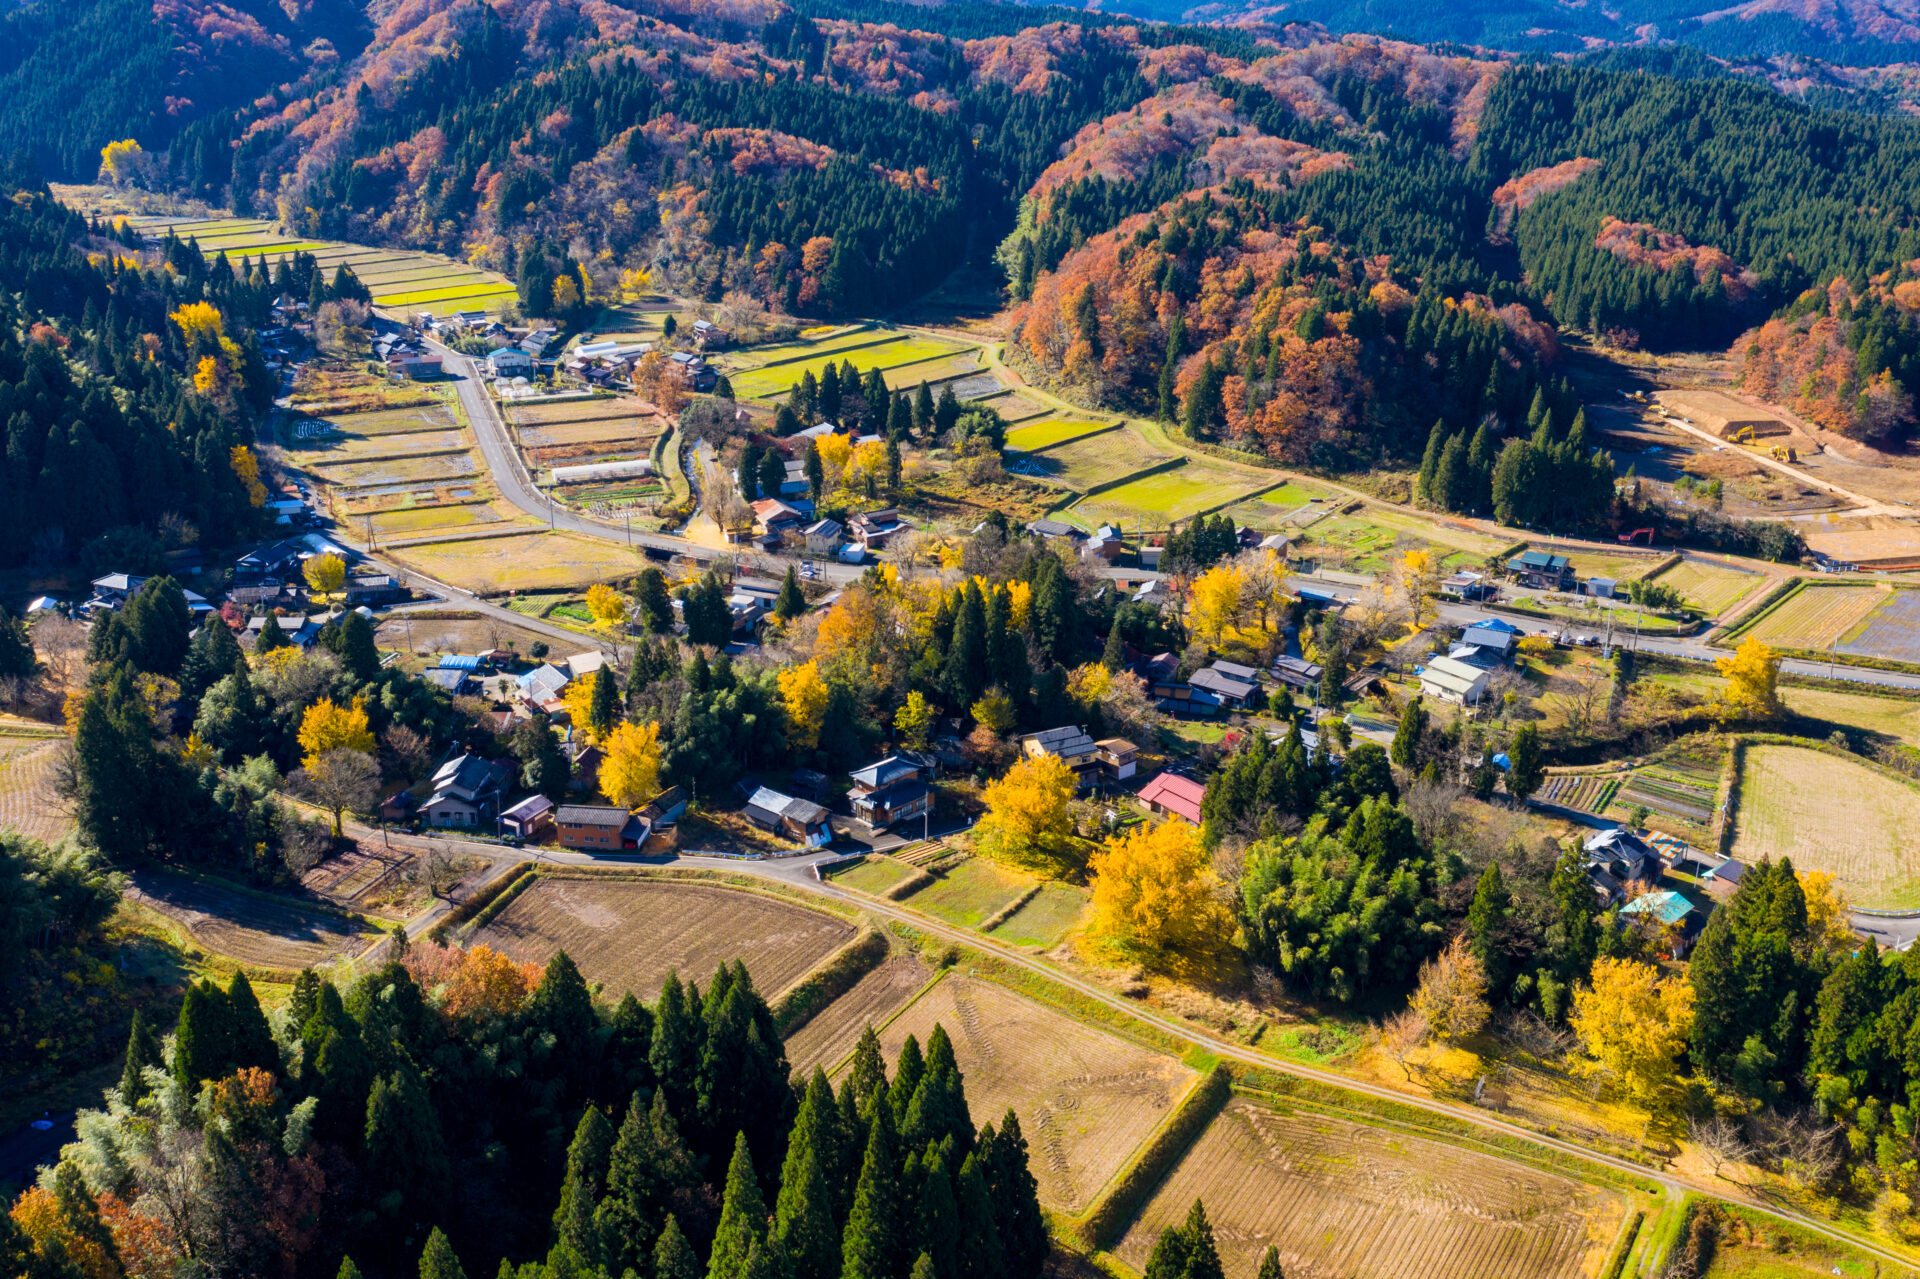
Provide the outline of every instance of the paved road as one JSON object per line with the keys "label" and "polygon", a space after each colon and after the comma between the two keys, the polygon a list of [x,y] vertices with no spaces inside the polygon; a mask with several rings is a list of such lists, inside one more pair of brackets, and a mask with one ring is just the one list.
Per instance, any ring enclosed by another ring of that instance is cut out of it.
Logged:
{"label": "paved road", "polygon": [[[1538,1132],[1481,1109],[1444,1102],[1263,1054],[1235,1041],[1222,1038],[1063,971],[1027,953],[970,930],[959,928],[875,897],[852,893],[820,879],[815,866],[837,854],[814,853],[768,862],[738,862],[727,859],[680,856],[658,864],[705,869],[724,869],[771,879],[799,889],[854,905],[867,914],[908,925],[923,933],[990,954],[1005,963],[1029,971],[1093,1001],[1151,1025],[1180,1040],[1200,1045],[1223,1059],[1278,1072],[1471,1124],[1660,1185],[1672,1195],[1691,1190],[1742,1202],[1749,1207],[1900,1266],[1911,1267],[1911,1258],[1836,1229],[1827,1222],[1742,1196],[1729,1183],[1698,1181],[1601,1153]],[[462,851],[475,850],[497,857],[496,876],[516,861],[534,858],[562,864],[629,863],[634,859],[610,859],[541,850],[502,850],[483,845],[462,845]],[[422,920],[420,931],[432,925]]]}

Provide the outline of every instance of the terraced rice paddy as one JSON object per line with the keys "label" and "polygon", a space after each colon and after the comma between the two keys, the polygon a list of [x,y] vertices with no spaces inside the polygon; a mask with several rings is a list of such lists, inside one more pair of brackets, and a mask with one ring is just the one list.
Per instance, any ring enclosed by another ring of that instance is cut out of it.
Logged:
{"label": "terraced rice paddy", "polygon": [[1044,1206],[1069,1212],[1082,1211],[1191,1085],[1195,1073],[1172,1058],[1133,1045],[991,983],[950,971],[879,1033],[884,1055],[891,1061],[910,1033],[924,1045],[937,1024],[946,1028],[965,1079],[969,1105],[977,1123],[999,1116],[1011,1107],[1017,1114],[1032,1155],[1030,1162]]}
{"label": "terraced rice paddy", "polygon": [[1865,585],[1808,583],[1771,608],[1741,635],[1755,637],[1773,647],[1825,651],[1862,624],[1888,597],[1880,587]]}
{"label": "terraced rice paddy", "polygon": [[1029,452],[1043,450],[1112,429],[1112,424],[1092,421],[1045,419],[1021,424],[1008,430],[1006,440],[1008,448]]}
{"label": "terraced rice paddy", "polygon": [[1019,466],[1019,471],[1082,492],[1091,487],[1120,480],[1136,472],[1173,459],[1177,454],[1150,444],[1135,430],[1128,428],[1070,442],[1050,449],[1042,455],[1026,459]]}
{"label": "terraced rice paddy", "polygon": [[1002,870],[985,857],[972,857],[939,874],[933,883],[904,899],[909,905],[961,926],[971,927],[1013,902],[1030,886],[1030,881]]}
{"label": "terraced rice paddy", "polygon": [[642,563],[636,553],[619,544],[588,536],[536,530],[517,536],[442,542],[395,551],[393,557],[434,578],[484,594],[516,590],[576,589],[639,572]]}
{"label": "terraced rice paddy", "polygon": [[325,963],[360,946],[368,930],[356,921],[302,907],[292,901],[255,896],[218,883],[160,872],[142,871],[134,874],[128,896],[174,919],[201,946],[212,953],[245,964],[283,970],[295,970]]}
{"label": "terraced rice paddy", "polygon": [[1549,775],[1537,795],[1541,799],[1582,812],[1600,813],[1605,809],[1620,786],[1619,777],[1588,774]]}
{"label": "terraced rice paddy", "polygon": [[416,407],[331,415],[298,423],[293,434],[296,440],[313,437],[302,435],[299,426],[321,426],[335,433],[371,437],[385,435],[403,435],[442,430],[456,427],[460,424],[452,411],[440,405],[424,405]]}
{"label": "terraced rice paddy", "polygon": [[883,380],[890,390],[912,389],[924,382],[935,389],[943,382],[977,373],[981,370],[978,350],[887,369],[883,372]]}
{"label": "terraced rice paddy", "polygon": [[1596,1273],[1626,1211],[1622,1197],[1564,1177],[1477,1152],[1335,1118],[1304,1113],[1282,1114],[1238,1097],[1219,1115],[1154,1194],[1114,1252],[1140,1272],[1161,1230],[1181,1222],[1196,1198],[1204,1199],[1228,1279],[1252,1279],[1268,1246],[1275,1247],[1285,1274],[1368,1279],[1579,1279]]}
{"label": "terraced rice paddy", "polygon": [[[1013,391],[1009,394],[984,397],[986,406],[994,409],[1010,422],[1019,423],[1031,418],[1045,415],[1051,412],[1048,406]],[[956,396],[962,393],[956,389]]]}
{"label": "terraced rice paddy", "polygon": [[1281,531],[1319,513],[1333,496],[1328,492],[1297,481],[1291,481],[1228,508],[1222,513],[1232,519],[1237,527],[1251,527],[1264,530]]}
{"label": "terraced rice paddy", "polygon": [[617,999],[629,991],[648,1002],[655,998],[669,971],[705,986],[720,964],[743,960],[758,991],[771,999],[852,938],[856,930],[844,920],[782,899],[722,887],[691,883],[541,878],[512,902],[474,938],[519,960],[543,964],[564,948],[589,980],[604,983],[608,999]]}
{"label": "terraced rice paddy", "polygon": [[796,1074],[809,1074],[816,1065],[831,1069],[849,1056],[868,1025],[879,1027],[913,999],[931,977],[931,971],[913,954],[899,954],[886,960],[784,1041],[788,1059]]}
{"label": "terraced rice paddy", "polygon": [[1709,616],[1719,616],[1767,584],[1770,579],[1762,575],[1687,559],[1657,574],[1652,580],[1680,591],[1685,598]]}
{"label": "terraced rice paddy", "polygon": [[1836,646],[1836,651],[1845,654],[1920,663],[1920,589],[1909,588],[1892,590],[1860,625],[1847,632]]}
{"label": "terraced rice paddy", "polygon": [[887,857],[869,856],[858,862],[830,872],[832,882],[862,892],[880,895],[907,878],[912,872],[905,866]]}
{"label": "terraced rice paddy", "polygon": [[[873,344],[857,345],[728,374],[737,398],[745,400],[783,396],[810,371],[818,378],[829,362],[839,367],[850,361],[862,375],[872,369],[888,370],[956,354],[965,349],[958,344],[917,337],[902,336]],[[911,381],[916,384],[924,375],[916,370]]]}
{"label": "terraced rice paddy", "polygon": [[370,517],[376,534],[383,538],[409,537],[425,533],[503,525],[514,517],[503,514],[488,503],[470,503],[459,505],[437,506],[421,506],[377,513]]}
{"label": "terraced rice paddy", "polygon": [[430,254],[384,250],[337,242],[302,239],[281,234],[270,221],[255,219],[206,219],[163,217],[135,217],[129,221],[145,234],[163,235],[169,230],[196,243],[207,256],[224,251],[232,259],[261,259],[269,265],[296,252],[311,253],[326,270],[344,263],[366,284],[377,306],[389,308],[499,311],[516,297],[514,286],[504,276]]}
{"label": "terraced rice paddy", "polygon": [[60,738],[0,738],[0,828],[50,843],[57,842],[73,825],[54,789],[54,765],[65,744]]}
{"label": "terraced rice paddy", "polygon": [[1740,779],[1733,855],[1749,865],[1763,858],[1791,858],[1797,871],[1829,871],[1847,900],[1862,907],[1896,909],[1920,906],[1920,842],[1913,834],[1920,826],[1920,789],[1845,758],[1806,748],[1758,744],[1746,750]]}
{"label": "terraced rice paddy", "polygon": [[[1075,504],[1069,514],[1088,526],[1111,523],[1128,528],[1160,528],[1234,501],[1238,497],[1273,483],[1264,477],[1190,460],[1186,465],[1148,475],[1104,491]],[[1105,437],[1097,437],[1087,443],[1097,446]]]}
{"label": "terraced rice paddy", "polygon": [[992,931],[991,935],[997,940],[1018,945],[1051,947],[1061,942],[1085,914],[1088,903],[1086,892],[1065,884],[1047,883],[1038,894]]}

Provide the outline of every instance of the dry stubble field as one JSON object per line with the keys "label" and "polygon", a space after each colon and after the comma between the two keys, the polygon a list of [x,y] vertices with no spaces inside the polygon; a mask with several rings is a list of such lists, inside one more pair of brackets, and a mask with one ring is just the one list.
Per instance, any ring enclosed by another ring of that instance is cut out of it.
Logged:
{"label": "dry stubble field", "polygon": [[319,965],[358,947],[366,931],[360,923],[302,907],[295,902],[258,897],[213,883],[160,872],[141,871],[133,876],[127,896],[175,920],[197,943],[212,953],[249,965],[288,970]]}
{"label": "dry stubble field", "polygon": [[1196,1197],[1204,1199],[1229,1279],[1251,1279],[1268,1245],[1277,1248],[1285,1274],[1310,1279],[1577,1279],[1595,1272],[1614,1237],[1625,1207],[1618,1195],[1505,1160],[1332,1117],[1276,1111],[1236,1097],[1159,1188],[1115,1250],[1122,1261],[1141,1271],[1161,1230],[1182,1220]]}
{"label": "dry stubble field", "polygon": [[890,1061],[910,1033],[924,1044],[937,1024],[946,1028],[965,1079],[970,1108],[976,1125],[997,1119],[1010,1107],[1019,1115],[1043,1204],[1067,1212],[1083,1211],[1191,1085],[1196,1074],[1176,1060],[1085,1025],[994,984],[950,973],[911,1005],[879,1035],[884,1053]]}
{"label": "dry stubble field", "polygon": [[1746,634],[1777,648],[1824,650],[1864,620],[1886,597],[1886,592],[1874,586],[1835,585],[1810,585],[1802,588],[1762,617]]}
{"label": "dry stubble field", "polygon": [[1818,751],[1790,746],[1765,745],[1748,748],[1742,765],[1734,856],[1751,866],[1762,858],[1792,858],[1796,871],[1828,871],[1850,903],[1862,907],[1896,909],[1920,904],[1920,791],[1853,762]]}
{"label": "dry stubble field", "polygon": [[53,765],[64,743],[59,739],[13,739],[0,742],[0,829],[11,830],[48,843],[56,842],[71,829],[72,823],[53,790]]}
{"label": "dry stubble field", "polygon": [[796,1074],[810,1074],[816,1065],[831,1069],[849,1056],[867,1026],[881,1026],[912,999],[932,975],[926,965],[912,954],[894,954],[785,1040],[788,1059]]}
{"label": "dry stubble field", "polygon": [[543,963],[564,948],[590,981],[604,984],[604,997],[615,1001],[628,992],[652,1002],[670,970],[704,986],[722,963],[743,960],[758,992],[770,1000],[855,935],[855,928],[845,920],[767,896],[713,885],[656,881],[601,881],[544,877],[523,892],[473,938],[522,961]]}

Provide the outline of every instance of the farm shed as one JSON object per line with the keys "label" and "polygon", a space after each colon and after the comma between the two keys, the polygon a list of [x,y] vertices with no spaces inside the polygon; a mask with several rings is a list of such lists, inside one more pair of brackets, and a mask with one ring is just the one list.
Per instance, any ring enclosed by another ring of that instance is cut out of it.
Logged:
{"label": "farm shed", "polygon": [[798,842],[814,846],[823,845],[831,840],[828,810],[813,802],[783,794],[761,786],[749,798],[744,810],[748,819],[763,829],[783,835]]}
{"label": "farm shed", "polygon": [[1195,779],[1171,772],[1162,772],[1147,782],[1137,796],[1153,813],[1178,817],[1198,825],[1202,819],[1201,804],[1205,790],[1204,785]]}
{"label": "farm shed", "polygon": [[1485,691],[1488,679],[1488,673],[1464,662],[1447,656],[1432,658],[1420,673],[1422,693],[1439,701],[1462,705],[1472,705],[1478,702]]}
{"label": "farm shed", "polygon": [[554,805],[546,796],[536,794],[508,808],[501,813],[500,822],[509,832],[521,838],[527,838],[552,821]]}

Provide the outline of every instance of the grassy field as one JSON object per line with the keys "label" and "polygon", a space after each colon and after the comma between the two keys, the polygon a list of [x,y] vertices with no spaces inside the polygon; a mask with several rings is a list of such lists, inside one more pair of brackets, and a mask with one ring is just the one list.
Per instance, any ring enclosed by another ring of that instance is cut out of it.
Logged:
{"label": "grassy field", "polygon": [[[870,345],[857,344],[832,351],[816,353],[805,359],[791,359],[783,363],[746,369],[728,376],[737,397],[742,400],[782,396],[810,370],[817,379],[829,362],[838,366],[850,361],[861,374],[876,368],[883,370],[957,354],[965,349],[959,344],[924,338],[902,336],[896,340]],[[916,384],[923,374],[916,371],[912,379]]]}
{"label": "grassy field", "polygon": [[1251,527],[1266,531],[1279,531],[1302,518],[1310,518],[1320,504],[1334,499],[1330,492],[1302,482],[1289,480],[1286,484],[1233,506],[1222,512],[1234,521],[1236,527]]}
{"label": "grassy field", "polygon": [[1750,865],[1764,858],[1791,857],[1798,871],[1829,871],[1848,900],[1857,906],[1893,909],[1920,906],[1920,845],[1912,833],[1920,827],[1920,790],[1847,760],[1810,749],[1763,744],[1747,749],[1742,770],[1733,855]]}
{"label": "grassy field", "polygon": [[744,960],[757,990],[770,1000],[856,934],[845,920],[766,896],[706,885],[653,882],[599,882],[543,878],[518,896],[474,938],[519,960],[543,963],[564,948],[590,981],[603,983],[609,1000],[630,991],[644,1000],[653,1001],[670,970],[704,986],[721,964]]}
{"label": "grassy field", "polygon": [[54,789],[54,766],[63,747],[61,739],[0,738],[0,828],[17,832],[53,844],[71,829],[72,823]]}
{"label": "grassy field", "polygon": [[280,969],[298,969],[322,964],[360,946],[367,930],[355,921],[304,908],[291,900],[276,900],[239,891],[214,882],[160,872],[141,871],[133,877],[127,895],[175,920],[202,948],[244,964]]}
{"label": "grassy field", "polygon": [[[1171,521],[1184,520],[1272,482],[1266,478],[1225,467],[1210,465],[1197,458],[1178,468],[1162,471],[1107,490],[1076,504],[1069,513],[1090,526],[1111,522],[1124,527],[1164,527]],[[1096,448],[1105,436],[1086,441]]]}
{"label": "grassy field", "polygon": [[1843,1276],[1847,1279],[1914,1279],[1914,1269],[1886,1265],[1839,1243],[1733,1204],[1722,1204],[1726,1219],[1718,1237],[1714,1257],[1701,1279],[1812,1279],[1816,1277]]}
{"label": "grassy field", "polygon": [[1009,904],[1028,888],[1032,882],[1003,870],[984,857],[972,857],[939,874],[934,883],[917,891],[904,900],[911,906],[965,927],[971,927]]}
{"label": "grassy field", "polygon": [[952,972],[918,998],[880,1033],[882,1048],[890,1061],[910,1033],[924,1045],[936,1024],[946,1027],[966,1082],[969,1108],[980,1123],[1013,1108],[1033,1154],[1031,1165],[1044,1206],[1069,1212],[1082,1211],[1193,1082],[1194,1072],[1172,1058],[1140,1048],[992,984]]}
{"label": "grassy field", "polygon": [[1634,580],[1646,574],[1659,560],[1655,557],[1610,554],[1591,551],[1568,551],[1543,545],[1541,549],[1566,556],[1580,579],[1596,576],[1621,581]]}
{"label": "grassy field", "polygon": [[1031,945],[1045,948],[1057,945],[1078,922],[1086,911],[1088,898],[1084,891],[1062,883],[1047,883],[1035,897],[991,932],[994,939],[1019,945]]}
{"label": "grassy field", "polygon": [[968,376],[981,370],[978,350],[967,350],[958,354],[886,369],[882,376],[889,390],[895,391],[915,389],[923,381],[936,390],[939,383]]}
{"label": "grassy field", "polygon": [[394,458],[364,462],[331,463],[312,467],[316,477],[327,483],[352,488],[361,488],[389,484],[412,484],[443,481],[477,474],[479,469],[469,452]]}
{"label": "grassy field", "polygon": [[163,217],[137,217],[130,220],[142,232],[162,235],[168,229],[197,243],[208,256],[223,251],[234,257],[263,258],[269,265],[295,252],[310,252],[327,268],[343,262],[360,274],[378,306],[408,309],[444,302],[446,310],[502,310],[516,295],[513,284],[501,275],[425,253],[394,252],[335,242],[304,240],[282,235],[270,221],[254,219],[206,219]]}
{"label": "grassy field", "polygon": [[881,894],[906,878],[913,872],[901,863],[882,857],[870,856],[844,869],[832,872],[830,877],[834,882],[856,890],[873,894]]}
{"label": "grassy field", "polygon": [[850,1055],[868,1025],[878,1027],[907,1005],[933,975],[926,965],[912,954],[896,954],[860,979],[851,990],[840,996],[785,1041],[788,1060],[797,1074],[808,1075],[816,1065],[831,1070]]}
{"label": "grassy field", "polygon": [[1692,561],[1682,561],[1656,575],[1652,580],[1680,591],[1689,602],[1697,606],[1708,616],[1719,616],[1769,583],[1770,579],[1763,575]]}
{"label": "grassy field", "polygon": [[1152,446],[1131,427],[1051,448],[1044,455],[1029,460],[1035,474],[1080,491],[1098,485],[1116,481],[1147,467],[1170,460],[1176,455],[1170,450]]}
{"label": "grassy field", "polygon": [[1885,600],[1886,592],[1875,586],[1844,584],[1805,585],[1769,611],[1741,636],[1753,636],[1772,646],[1808,650],[1825,650],[1862,622]]}
{"label": "grassy field", "polygon": [[1280,1114],[1245,1099],[1234,1099],[1164,1181],[1115,1250],[1121,1261],[1141,1271],[1160,1231],[1182,1220],[1196,1198],[1204,1198],[1228,1279],[1252,1279],[1268,1245],[1277,1248],[1284,1273],[1374,1279],[1444,1275],[1475,1279],[1577,1279],[1594,1274],[1609,1248],[1625,1210],[1623,1197],[1489,1155],[1328,1117],[1302,1113]]}
{"label": "grassy field", "polygon": [[620,544],[578,534],[533,531],[524,537],[477,539],[406,548],[394,555],[414,568],[440,580],[485,594],[515,590],[549,590],[575,588],[638,572],[642,564],[636,553]]}
{"label": "grassy field", "polygon": [[[1920,701],[1890,689],[1885,695],[1818,688],[1805,688],[1782,685],[1778,691],[1785,705],[1797,714],[1894,738],[1920,746]],[[1710,700],[1723,695],[1727,682],[1716,675],[1688,671],[1684,673],[1663,671],[1638,677],[1640,682],[1651,682],[1692,692]]]}
{"label": "grassy field", "polygon": [[1419,534],[1400,526],[1400,521],[1389,523],[1369,513],[1335,516],[1316,522],[1307,530],[1302,554],[1357,573],[1380,574],[1396,561],[1414,550],[1429,550],[1439,561],[1441,568],[1449,570],[1478,563],[1485,553],[1437,543],[1424,534],[1433,531],[1418,523]]}
{"label": "grassy field", "polygon": [[1015,426],[1007,432],[1006,444],[1010,448],[1031,452],[1045,449],[1085,437],[1110,428],[1110,423],[1075,420],[1044,419]]}

